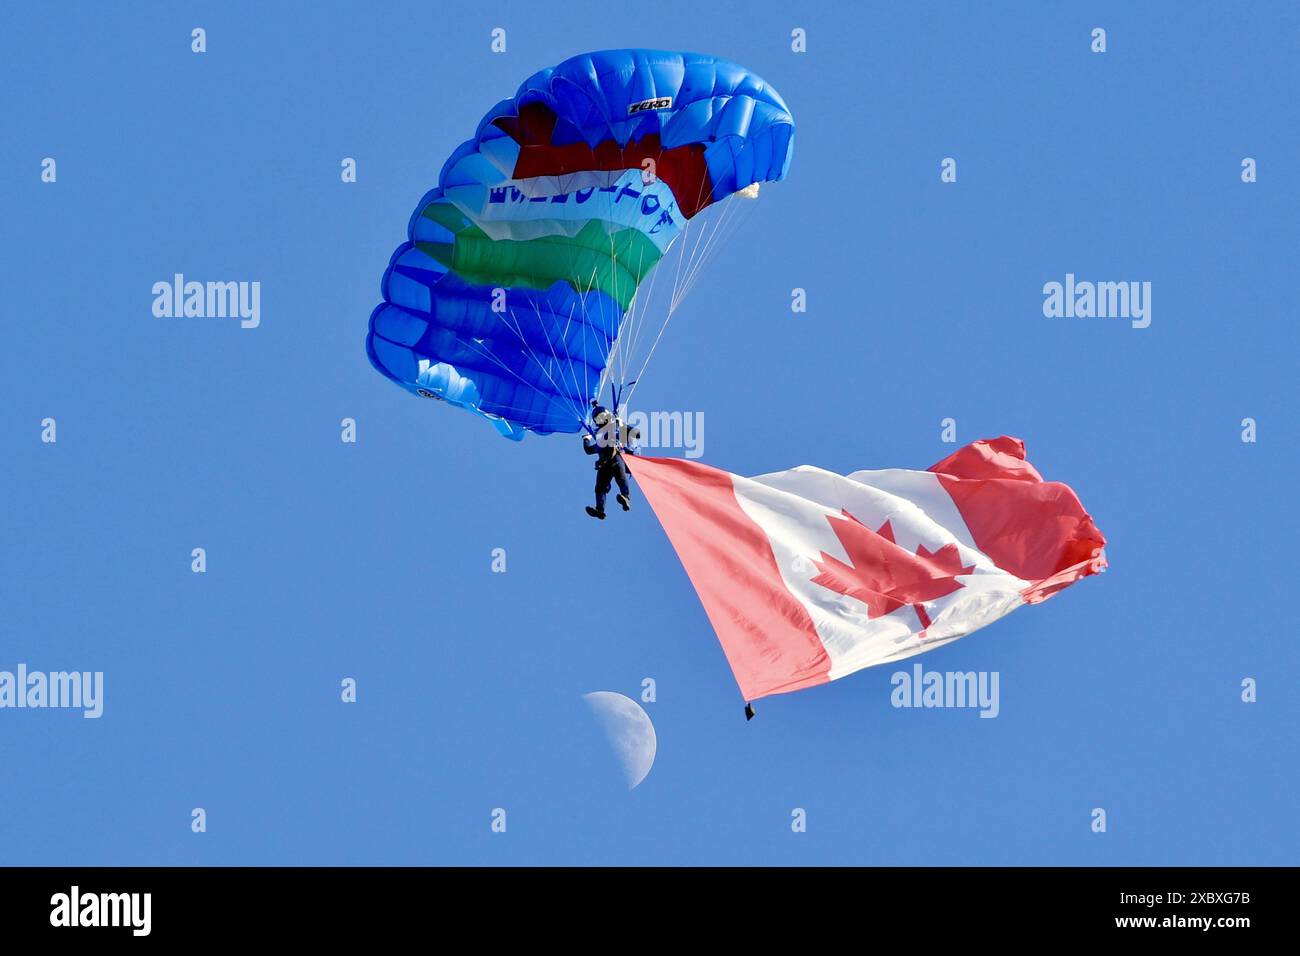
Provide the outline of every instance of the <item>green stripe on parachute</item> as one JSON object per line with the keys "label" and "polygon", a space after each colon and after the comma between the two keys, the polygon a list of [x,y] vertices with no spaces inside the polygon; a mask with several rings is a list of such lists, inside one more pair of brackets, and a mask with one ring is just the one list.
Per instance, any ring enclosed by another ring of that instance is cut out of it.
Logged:
{"label": "green stripe on parachute", "polygon": [[457,234],[454,244],[418,242],[417,247],[471,284],[498,287],[521,286],[538,289],[548,288],[557,281],[564,281],[581,294],[596,288],[611,296],[626,312],[641,281],[663,256],[657,246],[639,230],[626,228],[610,233],[606,223],[594,219],[573,237],[557,235],[527,240],[493,240],[447,203],[431,203],[422,214]]}

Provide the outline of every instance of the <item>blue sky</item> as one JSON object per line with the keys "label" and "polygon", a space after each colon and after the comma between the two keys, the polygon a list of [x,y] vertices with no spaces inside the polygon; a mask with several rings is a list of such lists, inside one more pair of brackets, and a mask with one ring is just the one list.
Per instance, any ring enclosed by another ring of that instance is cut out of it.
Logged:
{"label": "blue sky", "polygon": [[[694,1],[625,9],[597,3],[447,5],[373,4],[45,5],[8,9],[0,35],[5,314],[0,423],[6,527],[0,546],[0,668],[105,671],[105,715],[0,710],[0,862],[19,864],[1285,864],[1297,859],[1294,590],[1296,435],[1297,27],[1292,3],[1133,9],[1133,4],[828,4],[798,15],[773,1],[715,14]],[[834,470],[927,466],[948,454],[939,421],[956,418],[959,441],[1016,434],[1046,477],[1071,483],[1109,539],[1110,572],[918,660],[930,669],[999,671],[1001,715],[892,709],[888,666],[761,704],[751,723],[700,605],[645,502],[600,524],[584,517],[592,473],[573,436],[506,442],[479,418],[411,398],[369,368],[362,345],[383,269],[417,200],[486,110],[535,70],[582,51],[624,45],[705,51],[742,62],[781,90],[799,125],[791,177],[765,193],[671,324],[636,398],[640,408],[703,412],[706,462],[746,475],[810,463]],[[596,689],[636,695],[644,677],[657,681],[658,762],[644,784],[626,793],[580,696]],[[154,318],[150,288],[174,275],[262,282],[262,325]],[[1041,286],[1066,275],[1152,282],[1152,323],[1043,318]],[[345,676],[360,682],[355,706],[337,700]],[[342,157],[357,158],[359,182],[339,182]],[[939,183],[939,162],[957,158],[958,183]],[[489,53],[491,28],[507,29],[507,54]],[[1259,680],[1259,703],[1239,701],[1244,677]],[[208,573],[190,573],[191,548],[207,549]],[[341,418],[358,421],[357,444],[339,442]],[[190,53],[192,27],[207,29],[208,53]],[[808,30],[808,53],[790,52],[791,28]],[[190,833],[191,808],[208,811],[208,833]],[[1091,54],[1089,32],[1105,27],[1109,52]],[[1091,808],[1107,809],[1108,833],[1090,832]],[[491,549],[506,548],[508,573],[490,573]],[[58,444],[39,441],[44,417],[57,418]],[[1259,182],[1240,182],[1242,158],[1258,160]],[[492,808],[508,810],[507,833],[489,831]],[[808,313],[790,312],[793,287],[807,289]],[[1242,418],[1258,420],[1258,442],[1240,441]],[[57,183],[39,181],[45,156],[58,160]],[[808,832],[790,832],[794,807],[807,810]]]}

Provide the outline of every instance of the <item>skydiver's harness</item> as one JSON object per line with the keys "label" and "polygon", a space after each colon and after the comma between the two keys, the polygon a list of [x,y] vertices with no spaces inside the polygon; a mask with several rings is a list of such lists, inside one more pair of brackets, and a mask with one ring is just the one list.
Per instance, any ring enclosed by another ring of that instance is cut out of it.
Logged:
{"label": "skydiver's harness", "polygon": [[[620,461],[627,470],[627,463],[623,456],[625,451],[632,456],[636,452],[623,442],[622,434],[626,427],[620,419],[615,418],[607,425],[602,427],[599,431],[593,433],[594,437],[590,440],[597,450],[589,452],[597,456],[593,467],[598,471],[604,467],[610,466]],[[608,429],[613,432],[614,438],[601,437],[601,433]],[[605,455],[600,453],[606,449],[612,449],[612,453]]]}
{"label": "skydiver's harness", "polygon": [[[595,398],[591,403],[592,407],[591,422],[583,421],[584,428],[598,449],[613,447],[612,455],[604,456],[600,454],[600,450],[592,453],[597,456],[593,467],[598,471],[603,467],[614,464],[616,460],[622,463],[624,469],[631,473],[623,454],[636,455],[635,449],[631,448],[631,442],[639,436],[635,430],[626,425],[619,413],[621,396],[623,389],[635,384],[634,380],[621,386],[611,383],[611,409],[603,409]],[[606,424],[598,427],[594,427],[594,417],[601,411],[609,412],[610,417]],[[612,434],[612,441],[608,438]],[[606,437],[601,436],[602,431]]]}

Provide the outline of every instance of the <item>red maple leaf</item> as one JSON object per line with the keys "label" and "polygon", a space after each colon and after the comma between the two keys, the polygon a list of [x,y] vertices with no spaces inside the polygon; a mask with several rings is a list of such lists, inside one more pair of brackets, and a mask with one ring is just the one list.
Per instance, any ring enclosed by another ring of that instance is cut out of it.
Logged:
{"label": "red maple leaf", "polygon": [[921,603],[952,593],[964,586],[955,576],[973,572],[975,566],[963,566],[955,544],[947,544],[933,553],[921,544],[915,554],[898,545],[888,520],[875,532],[844,509],[841,516],[826,516],[833,530],[844,547],[851,563],[847,564],[824,552],[814,563],[821,573],[812,579],[814,583],[861,601],[868,607],[868,618],[880,617],[907,605],[913,606],[924,630],[932,623]]}

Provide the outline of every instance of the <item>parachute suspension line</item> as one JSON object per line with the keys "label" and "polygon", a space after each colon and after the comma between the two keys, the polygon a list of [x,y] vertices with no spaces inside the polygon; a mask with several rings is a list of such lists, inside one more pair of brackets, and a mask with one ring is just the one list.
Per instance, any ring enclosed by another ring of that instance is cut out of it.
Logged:
{"label": "parachute suspension line", "polygon": [[[563,381],[564,376],[559,370],[566,364],[561,361],[554,342],[540,309],[534,300],[533,306],[538,324],[546,338],[548,348],[557,366],[557,372]],[[540,361],[539,366],[556,390],[570,405],[572,410],[577,417],[581,418],[581,414],[578,410],[580,403],[569,391],[567,381],[562,385],[555,380]],[[568,355],[566,344],[567,340],[567,324],[566,331],[561,332],[561,349]],[[512,312],[512,316],[518,327],[520,318]]]}
{"label": "parachute suspension line", "polygon": [[[650,270],[649,284],[642,289],[638,280],[643,278],[645,247],[640,248],[635,269],[623,269],[618,262],[618,251],[613,228],[608,231],[611,288],[617,301],[627,271],[633,283],[626,313],[621,317],[614,339],[605,352],[595,391],[598,401],[609,383],[614,402],[625,405],[631,401],[637,385],[646,372],[671,319],[697,285],[719,248],[732,238],[748,216],[738,212],[735,194],[700,211],[717,213],[696,226],[698,215],[685,220],[675,246],[676,262],[672,264],[674,274],[666,308],[652,339],[646,333],[650,312],[658,310],[655,297],[658,273],[665,264],[662,257]],[[583,362],[583,380],[580,387],[572,367],[563,389],[555,382],[544,364],[524,339],[516,317],[513,329],[550,382],[571,404],[576,418],[586,427],[591,393],[587,362]],[[599,282],[599,267],[594,265],[585,282],[576,275],[570,276],[575,290],[581,290],[577,307],[582,308],[583,353],[592,330],[587,309],[587,297]],[[534,309],[557,367],[563,365],[548,329],[534,303]],[[561,347],[568,356],[567,344],[576,309],[571,311],[561,333]],[[565,175],[559,180],[564,190],[572,187],[579,175]],[[701,180],[696,206],[702,201],[707,183]],[[650,345],[637,367],[646,340]],[[626,150],[619,149],[626,170]],[[635,368],[636,376],[629,381],[628,374]]]}
{"label": "parachute suspension line", "polygon": [[[636,379],[629,382],[628,373],[636,364],[649,313],[655,306],[654,296],[658,274],[664,267],[664,256],[652,267],[649,285],[647,289],[635,288],[630,298],[627,313],[621,320],[616,340],[610,351],[598,387],[598,393],[603,392],[605,383],[617,380],[626,386],[635,383]],[[675,248],[676,270],[672,299],[679,298],[678,289],[681,283],[681,270],[685,260],[685,251],[693,234],[698,234],[699,230],[691,231],[694,218],[685,220]],[[642,247],[635,275],[642,279],[645,251]],[[612,234],[611,235],[611,265],[617,266]],[[696,204],[697,207],[707,184],[702,179]],[[626,167],[626,153],[621,149],[620,154],[625,169],[631,170],[637,167]],[[658,342],[664,329],[661,325],[654,341]],[[646,363],[642,362],[641,367],[643,372]]]}
{"label": "parachute suspension line", "polygon": [[[531,382],[525,379],[490,350],[483,347],[481,343],[470,339],[465,342],[478,353],[512,376],[522,384],[536,392],[549,401],[551,397]],[[518,329],[503,319],[501,321],[519,337],[521,342],[549,380],[550,376]],[[511,411],[528,411],[532,410],[522,406],[508,405],[498,405],[499,408]],[[556,385],[552,378],[552,385]],[[558,392],[560,387],[555,386]]]}
{"label": "parachute suspension line", "polygon": [[[482,349],[479,345],[471,343],[472,347],[486,358],[495,363],[504,371],[516,378],[519,382],[546,397],[546,393],[537,388],[534,384],[524,379],[516,372],[489,351]],[[521,406],[505,405],[500,405],[496,407],[511,411],[532,411]]]}
{"label": "parachute suspension line", "polygon": [[[578,301],[583,311],[584,325],[588,331],[591,327],[587,310],[587,297],[596,284],[597,270],[593,265],[590,279],[586,283],[584,289],[582,282],[576,275],[572,276],[575,291],[581,289],[578,295]],[[602,357],[600,374],[597,385],[597,394],[603,385],[604,377],[607,371],[616,343]],[[585,404],[590,393],[586,362],[584,363],[584,384],[583,399]],[[584,404],[579,417],[585,427],[588,408]]]}
{"label": "parachute suspension line", "polygon": [[[614,231],[610,230],[607,234],[609,245],[610,273],[612,280],[612,286],[616,294],[620,291],[618,284],[621,274],[617,260],[617,252],[614,239]],[[616,354],[619,365],[619,375],[622,376],[622,368],[625,363],[625,350],[620,349]],[[620,163],[625,164],[626,160],[620,148]],[[622,330],[622,317],[620,317],[620,337]]]}
{"label": "parachute suspension line", "polygon": [[[593,266],[589,280],[584,283],[576,274],[570,274],[570,280],[577,296],[577,306],[582,309],[583,325],[583,355],[586,353],[587,336],[591,334],[591,325],[587,308],[587,298],[597,281],[597,267]],[[583,361],[583,383],[582,390],[575,408],[580,423],[585,423],[588,410],[588,401],[591,394],[588,373],[588,363]],[[616,343],[601,356],[601,373],[598,379],[597,392],[602,388],[605,375],[617,344]],[[576,375],[573,381],[576,388]]]}
{"label": "parachute suspension line", "polygon": [[[688,220],[681,239],[681,247],[674,276],[673,286],[669,296],[669,305],[648,353],[635,378],[635,382],[641,381],[652,357],[683,297],[681,293],[683,285],[681,276],[683,264],[687,264],[688,279],[693,268],[691,264],[700,248],[702,237],[700,232],[707,232],[709,228],[706,224],[692,234],[689,229],[694,220]],[[627,396],[629,402],[635,390],[635,383]],[[688,258],[687,248],[692,249]]]}
{"label": "parachute suspension line", "polygon": [[[634,331],[636,318],[635,309],[636,305],[635,296],[638,284],[634,281],[632,296],[629,300],[628,316],[621,317],[618,338],[622,340],[624,332],[624,321],[631,319],[633,327],[630,331]],[[626,349],[620,349],[618,353],[619,369],[619,378],[620,382],[624,381],[626,369],[628,353]],[[628,169],[628,163],[626,152],[628,143],[620,143],[620,168]],[[618,389],[611,384],[612,406],[612,411],[617,417],[618,411]],[[611,232],[611,256],[614,256],[613,236]],[[639,261],[638,271],[635,275],[639,276]]]}
{"label": "parachute suspension line", "polygon": [[723,201],[723,208],[711,232],[705,239],[704,245],[688,274],[687,283],[684,289],[680,292],[679,301],[686,298],[693,289],[703,271],[703,267],[711,260],[716,248],[723,244],[719,239],[729,240],[747,216],[736,211],[741,208],[748,210],[748,205],[737,199],[734,194]]}
{"label": "parachute suspension line", "polygon": [[[547,329],[540,310],[534,301],[534,309],[539,325],[546,336],[549,349],[558,367],[563,365],[557,353],[553,342]],[[561,393],[565,399],[569,401],[574,412],[581,418],[581,414],[579,410],[580,400],[576,402],[568,390],[568,385],[566,381],[563,390],[551,377],[546,371],[547,376],[556,387],[557,391]],[[562,333],[561,347],[565,345],[566,333]]]}
{"label": "parachute suspension line", "polygon": [[[646,324],[646,319],[653,307],[654,297],[658,276],[662,270],[657,262],[652,271],[650,284],[641,306],[641,312],[635,331],[635,336],[633,343],[632,354],[636,355],[636,348],[640,345],[642,337],[642,331]],[[690,224],[688,220],[683,229],[683,242]],[[680,248],[677,253],[680,255]]]}
{"label": "parachute suspension line", "polygon": [[[715,219],[698,230],[690,237],[686,234],[693,220],[688,220],[682,239],[683,252],[675,276],[667,312],[647,355],[636,375],[625,400],[630,403],[635,391],[635,384],[641,381],[673,316],[692,290],[719,248],[735,234],[748,216],[748,209],[743,213],[738,213],[736,207],[738,201],[733,194],[718,204],[722,207]],[[688,259],[685,281],[681,277],[682,259]],[[689,257],[685,250],[687,244],[691,247]],[[693,239],[693,243],[687,243],[688,237]]]}
{"label": "parachute suspension line", "polygon": [[[582,401],[574,398],[567,386],[563,387],[558,383],[522,333],[519,317],[510,308],[509,313],[514,320],[513,326],[503,315],[499,316],[501,322],[514,332],[532,360],[546,377],[559,396],[569,403],[571,411],[579,423],[585,421],[585,408]],[[526,380],[497,357],[477,346],[477,351],[489,358],[523,384],[531,388],[549,402],[554,401],[553,397]],[[558,370],[564,364],[560,360],[548,327],[542,317],[540,309],[534,301],[533,306],[538,326],[546,338],[549,351],[554,359]],[[562,349],[567,341],[567,323],[560,342]],[[588,291],[595,281],[595,268]],[[569,318],[570,322],[573,314],[571,310]],[[573,384],[576,390],[576,377]]]}
{"label": "parachute suspension line", "polygon": [[[619,341],[627,343],[620,353],[623,364],[619,376],[620,382],[626,384],[626,370],[633,362],[649,308],[648,303],[653,302],[653,292],[658,270],[652,266],[649,286],[644,296],[639,288],[632,298],[627,315],[624,319],[619,331]],[[641,276],[644,265],[644,247],[640,255],[637,267],[637,275]]]}
{"label": "parachute suspension line", "polygon": [[[642,378],[675,311],[675,305],[670,305],[654,339],[650,349],[637,374],[628,393],[627,401],[630,401],[635,391],[635,386]],[[679,276],[674,278],[674,295],[670,297],[670,302],[675,295],[676,288]],[[681,263],[681,257],[679,257],[678,266],[678,273],[680,273]]]}
{"label": "parachute suspension line", "polygon": [[[512,308],[509,313],[515,320],[515,325],[511,325],[502,315],[501,321],[514,332],[530,356],[557,392],[567,398],[567,394],[553,378],[543,362],[539,358],[526,339],[519,326],[519,321]],[[553,355],[555,355],[554,348],[544,323],[539,323],[551,349]],[[549,401],[552,398],[530,383],[526,383]],[[516,378],[523,379],[516,374]],[[555,358],[558,364],[558,357]]]}
{"label": "parachute suspension line", "polygon": [[[655,331],[643,360],[639,363],[651,311],[657,311],[655,297],[658,273],[665,264],[662,259],[651,268],[648,286],[641,289],[637,280],[643,278],[645,248],[641,248],[635,270],[627,270],[634,278],[628,308],[620,320],[614,340],[606,351],[595,393],[598,401],[607,384],[619,383],[618,393],[626,392],[622,403],[630,402],[636,385],[644,374],[673,315],[694,288],[719,247],[733,235],[743,217],[737,215],[733,195],[717,203],[717,215],[693,229],[696,217],[685,220],[676,244],[673,282],[663,320]],[[617,298],[624,272],[618,261],[614,230],[608,231],[611,278]],[[585,285],[581,306],[586,320],[586,296],[597,284],[599,268],[593,267],[590,280],[584,284],[573,277],[575,289]],[[585,363],[581,398],[590,395]],[[695,206],[701,203],[708,183],[701,180]],[[579,401],[574,407],[585,423],[587,409]],[[625,147],[620,147],[621,168],[628,170]],[[570,186],[570,176],[562,179],[566,188]],[[629,380],[628,374],[637,368],[636,377]],[[577,391],[576,377],[571,384]]]}
{"label": "parachute suspension line", "polygon": [[[568,399],[567,393],[555,380],[547,368],[545,363],[541,360],[523,335],[518,318],[511,309],[510,315],[516,321],[514,326],[506,323],[516,334],[534,362],[545,376],[557,393]],[[547,338],[549,348],[558,363],[558,357],[551,342],[549,333],[540,321],[540,310],[539,312],[539,324],[542,328],[543,333]],[[535,390],[551,401],[550,396],[533,386]]]}
{"label": "parachute suspension line", "polygon": [[[644,362],[642,364],[627,398],[629,402],[635,390],[635,383],[640,381],[660,341],[675,310],[676,293],[680,279],[682,261],[685,256],[684,251],[679,251],[679,255],[669,307]],[[689,230],[690,221],[688,221],[687,226],[683,231],[682,244],[684,249],[688,238],[686,234]]]}
{"label": "parachute suspension line", "polygon": [[736,212],[736,202],[733,196],[724,201],[723,209],[709,232],[693,250],[686,277],[680,288],[675,289],[671,308],[674,312],[693,290],[703,274],[705,265],[712,260],[716,250],[730,240],[746,216]]}
{"label": "parachute suspension line", "polygon": [[[563,344],[567,345],[568,334],[577,307],[582,310],[584,352],[592,328],[587,307],[587,297],[597,285],[599,279],[597,266],[593,266],[589,277],[585,279],[574,272],[569,275],[571,285],[577,295],[577,305],[571,311],[563,333]],[[574,391],[572,396],[564,389],[565,398],[569,400],[576,420],[585,427],[588,410],[588,398],[590,385],[588,363],[583,361],[583,383],[579,389],[575,371],[570,376]],[[576,171],[570,174],[560,174],[554,178],[560,192],[573,192],[583,175],[582,171]],[[602,357],[602,371],[598,383],[597,394],[602,387],[612,361],[617,356],[617,341]],[[553,356],[559,364],[555,346],[541,321],[540,310],[536,309]],[[615,260],[613,238],[610,233],[610,259]],[[612,270],[616,283],[618,273]],[[544,368],[543,372],[555,384]]]}
{"label": "parachute suspension line", "polygon": [[[572,328],[576,305],[571,307],[563,329],[560,334],[562,347],[568,360],[564,364],[568,374],[566,385],[572,383],[573,391],[573,399],[572,403],[575,414],[579,419],[585,418],[585,414],[583,394],[577,381],[576,372],[573,367],[572,354],[569,344],[569,335]],[[585,379],[586,373],[586,364],[584,360],[583,365]],[[584,336],[584,350],[585,348],[585,334]],[[568,394],[566,390],[566,398]]]}
{"label": "parachute suspension line", "polygon": [[689,271],[686,282],[677,299],[674,308],[692,292],[703,273],[705,264],[711,260],[717,249],[726,244],[734,235],[747,216],[748,204],[744,204],[747,212],[737,213],[739,200],[733,196],[724,201],[724,208],[698,257]]}
{"label": "parachute suspension line", "polygon": [[[627,313],[620,318],[617,333],[609,351],[598,383],[597,396],[604,390],[605,384],[617,378],[622,382],[630,361],[629,356],[631,345],[635,338],[635,332],[638,327],[638,303],[644,299],[638,288],[634,287],[631,291]],[[618,276],[620,272],[612,233],[610,233],[610,252],[611,274]],[[641,247],[639,255],[635,276],[640,277],[644,266],[645,249]]]}
{"label": "parachute suspension line", "polygon": [[[578,384],[572,361],[568,369],[570,379],[574,387],[574,393],[576,397],[575,408],[579,408],[583,404],[584,392]],[[576,310],[576,304],[570,309],[562,335],[562,339],[566,345],[566,355],[570,329],[572,328],[574,314]],[[584,387],[587,379],[587,363],[583,360]],[[585,356],[585,347],[586,337],[584,333],[583,339]]]}
{"label": "parachute suspension line", "polygon": [[[582,323],[585,327],[584,338],[590,331],[591,325],[586,307],[586,301],[597,280],[597,269],[592,265],[590,280],[585,282],[576,276],[571,276],[573,287],[577,293],[578,306],[582,307]],[[617,340],[601,357],[601,374],[597,379],[597,395],[604,387],[604,378],[608,373],[608,369],[617,349]],[[586,363],[582,363],[582,406],[578,420],[585,425],[588,412],[586,405],[590,392],[590,381],[586,372]]]}
{"label": "parachute suspension line", "polygon": [[[635,390],[635,384],[641,380],[666,329],[682,298],[682,271],[685,264],[688,278],[696,267],[693,264],[704,237],[701,232],[708,234],[709,224],[704,225],[692,231],[691,227],[695,222],[695,217],[686,221],[678,244],[677,259],[672,288],[669,295],[669,305],[648,352],[629,388],[626,400],[630,402]],[[716,221],[712,224],[716,230]]]}
{"label": "parachute suspension line", "polygon": [[[601,374],[598,380],[596,392],[597,399],[606,382],[610,379],[611,371],[616,361],[621,361],[622,331],[623,327],[620,320],[619,333],[615,337],[604,357]],[[592,274],[593,280],[586,290],[588,294],[595,283],[596,267],[593,266]],[[612,234],[610,240],[611,244],[610,255],[611,264],[615,261]],[[586,299],[584,294],[584,309]]]}
{"label": "parachute suspension line", "polygon": [[[693,240],[683,252],[683,256],[685,267],[685,280],[682,279],[682,269],[678,269],[670,297],[668,312],[669,318],[675,311],[683,297],[683,291],[689,282],[692,275],[697,267],[697,260],[703,248],[708,248],[706,243],[709,236],[717,231],[720,216],[712,222],[703,224],[700,230],[694,235]],[[724,207],[723,213],[727,212]]]}
{"label": "parachute suspension line", "polygon": [[[585,356],[586,350],[586,338],[590,329],[590,325],[586,319],[585,298],[579,297],[575,304],[575,308],[580,305],[583,310],[583,329],[584,345],[583,350]],[[582,364],[583,372],[583,382],[582,395],[585,402],[589,393],[589,385],[588,364],[585,360]],[[586,409],[582,409],[582,420],[585,425],[586,415]]]}
{"label": "parachute suspension line", "polygon": [[[620,385],[625,384],[627,371],[635,354],[636,346],[645,315],[644,299],[638,297],[639,285],[629,304],[626,331],[629,347],[622,354],[623,364],[619,374]],[[645,250],[643,246],[639,252],[635,275],[643,278],[644,258]],[[624,328],[620,327],[620,339],[624,334]]]}

